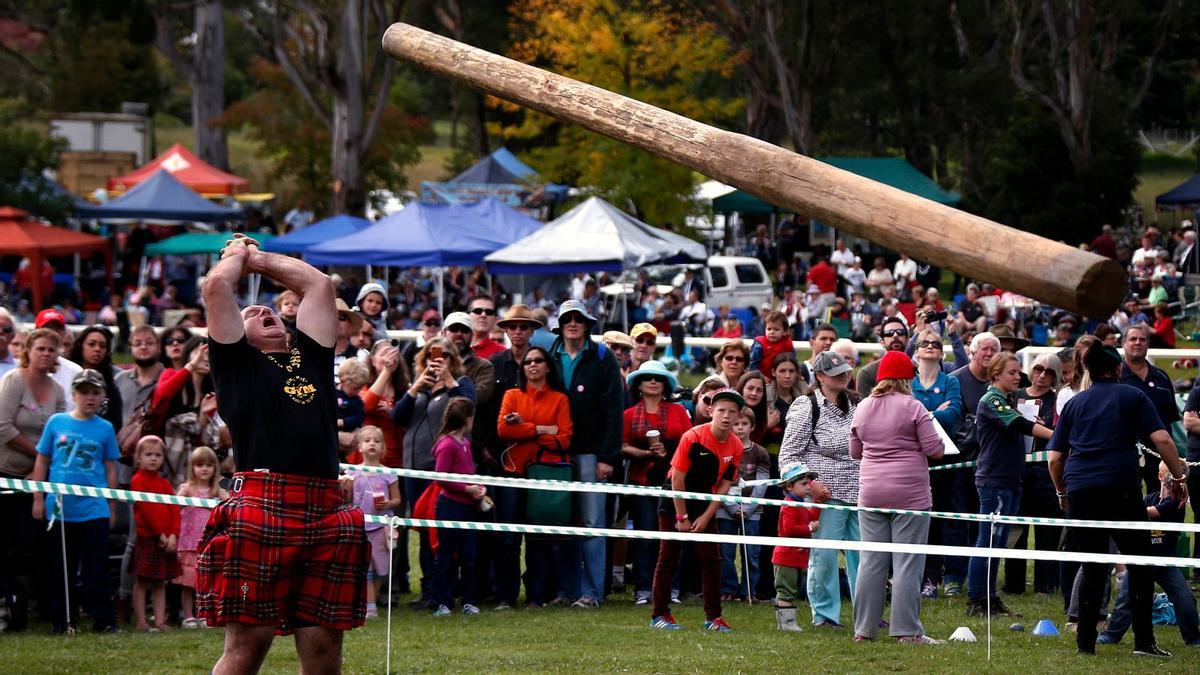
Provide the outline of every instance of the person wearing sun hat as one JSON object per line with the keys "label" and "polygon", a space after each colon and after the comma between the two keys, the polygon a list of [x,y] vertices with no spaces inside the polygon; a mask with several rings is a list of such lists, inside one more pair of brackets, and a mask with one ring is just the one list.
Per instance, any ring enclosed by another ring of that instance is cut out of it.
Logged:
{"label": "person wearing sun hat", "polygon": [[[629,405],[623,413],[622,453],[628,461],[626,484],[648,487],[661,487],[669,466],[669,459],[676,449],[680,439],[692,426],[688,411],[683,405],[668,400],[677,383],[675,376],[659,361],[649,360],[627,375]],[[632,581],[635,605],[649,604],[658,545],[654,540],[632,540],[628,547],[633,569]],[[649,495],[630,495],[622,497],[636,530],[658,531],[657,498]]]}
{"label": "person wearing sun hat", "polygon": [[[559,336],[550,349],[554,367],[551,375],[553,386],[568,395],[574,428],[569,453],[578,464],[580,480],[584,482],[606,482],[621,461],[621,431],[624,391],[620,367],[611,349],[592,341],[589,335],[597,320],[580,301],[568,300],[559,307],[557,328]],[[606,543],[603,537],[574,538],[572,544],[580,549],[583,562],[578,599],[573,605],[579,608],[597,608],[603,599],[606,575],[609,571],[606,559]],[[606,528],[605,494],[594,492],[581,494],[578,501],[584,527]]]}
{"label": "person wearing sun hat", "polygon": [[[796,616],[797,612],[796,604],[802,599],[800,591],[801,572],[809,567],[810,549],[794,546],[778,545],[773,550],[771,560],[774,567],[777,625],[780,630],[791,632],[801,632]],[[780,509],[777,535],[783,538],[811,537],[818,526],[820,511],[814,508],[791,506]],[[802,502],[810,496],[810,482],[819,476],[802,462],[781,465],[779,483],[783,490],[787,501]]]}
{"label": "person wearing sun hat", "polygon": [[633,370],[630,364],[630,356],[635,345],[631,337],[625,333],[617,330],[611,330],[603,333],[602,339],[608,347],[614,352],[621,367],[623,377]]}
{"label": "person wearing sun hat", "polygon": [[[736,390],[726,388],[710,393],[712,421],[692,428],[683,434],[673,455],[665,487],[672,490],[725,495],[737,478],[743,452],[742,442],[731,430],[746,401]],[[662,498],[659,508],[659,529],[665,531],[717,533],[715,515],[720,503],[676,498]],[[722,617],[720,586],[721,560],[718,543],[697,541],[694,546],[700,564],[705,615],[704,630],[728,633],[734,631]],[[653,584],[653,610],[650,624],[653,629],[676,630],[682,629],[669,612],[671,586],[683,542],[662,539]]]}
{"label": "person wearing sun hat", "polygon": [[[885,509],[929,510],[932,505],[929,477],[929,459],[940,458],[944,452],[943,444],[935,428],[932,416],[912,394],[911,384],[915,371],[911,361],[903,351],[889,351],[881,358],[875,388],[858,405],[850,430],[850,456],[861,461],[858,506]],[[900,642],[930,644],[938,642],[926,636],[919,617],[921,587],[925,554],[863,551],[860,556],[854,604],[855,640],[875,640],[883,613],[889,567],[893,570],[889,634]],[[861,541],[922,544],[927,541],[930,519],[926,516],[859,511]]]}

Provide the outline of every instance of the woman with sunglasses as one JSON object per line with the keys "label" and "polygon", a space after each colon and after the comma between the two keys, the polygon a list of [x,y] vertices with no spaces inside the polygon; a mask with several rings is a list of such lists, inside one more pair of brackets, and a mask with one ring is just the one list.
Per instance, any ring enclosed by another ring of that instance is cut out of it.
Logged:
{"label": "woman with sunglasses", "polygon": [[185,354],[185,346],[192,337],[192,333],[187,328],[179,326],[174,326],[164,330],[160,336],[162,348],[161,357],[164,367],[169,369],[178,370],[183,368],[187,362],[187,358]]}
{"label": "woman with sunglasses", "polygon": [[[912,393],[949,435],[953,433],[963,415],[964,407],[959,380],[945,372],[944,348],[938,331],[927,328],[919,332],[915,341],[916,374],[912,380]],[[967,510],[967,505],[956,499],[956,495],[969,494],[972,489],[969,469],[952,469],[931,472],[930,479],[934,510],[961,512]],[[922,598],[936,598],[940,583],[961,585],[966,578],[967,558],[959,556],[943,556],[931,554],[926,556],[924,576],[921,592]],[[969,534],[965,522],[934,519],[930,522],[929,543],[968,546]],[[931,466],[958,461],[944,458],[930,461]]]}
{"label": "woman with sunglasses", "polygon": [[[1062,380],[1062,363],[1054,354],[1041,354],[1034,361],[1030,373],[1032,384],[1017,394],[1018,408],[1037,409],[1035,417],[1052,430],[1057,420],[1056,405],[1057,391]],[[1034,462],[1026,462],[1022,479],[1022,494],[1019,516],[1058,518],[1061,514],[1046,460]],[[1045,594],[1055,593],[1059,584],[1059,563],[1055,561],[1034,561],[1034,593]],[[1003,589],[1006,594],[1021,594],[1025,591],[1026,560],[1010,559],[1005,562],[1005,581]],[[1057,550],[1061,537],[1061,526],[1037,525],[1033,531],[1036,550]],[[1030,532],[1028,525],[1016,525],[1015,549],[1027,549]],[[1032,452],[1046,451],[1048,441],[1038,438],[1033,440]]]}
{"label": "woman with sunglasses", "polygon": [[97,370],[105,380],[106,399],[98,411],[98,415],[112,423],[115,429],[120,429],[122,425],[122,399],[113,379],[116,373],[112,363],[113,337],[109,329],[103,326],[90,326],[81,332],[72,347],[69,359],[83,368]]}
{"label": "woman with sunglasses", "polygon": [[[650,360],[626,376],[632,406],[623,411],[622,455],[628,459],[626,483],[631,485],[657,487],[662,485],[667,473],[669,457],[673,454],[680,438],[692,425],[686,409],[682,405],[666,400],[677,384],[675,377],[660,361]],[[635,604],[644,605],[650,603],[654,570],[658,547],[653,540],[633,540],[629,545],[633,565]],[[623,498],[628,507],[635,530],[658,531],[657,499],[646,495],[628,495]]]}
{"label": "woman with sunglasses", "polygon": [[750,354],[749,350],[741,340],[731,340],[723,344],[716,356],[716,375],[727,388],[735,388],[741,377],[746,371],[749,361]]}
{"label": "woman with sunglasses", "polygon": [[[573,431],[569,401],[565,394],[555,389],[549,376],[554,364],[548,351],[531,345],[523,358],[517,387],[504,392],[497,421],[497,435],[509,445],[499,458],[506,475],[524,476],[529,465],[549,455],[548,461],[566,461]],[[553,574],[550,569],[555,560],[561,560],[570,549],[570,541],[527,537],[526,546],[526,596],[529,607],[541,607],[553,600],[574,601],[567,574]],[[558,589],[546,588],[548,578],[558,578]],[[519,539],[512,543],[519,549]]]}
{"label": "woman with sunglasses", "polygon": [[162,434],[166,447],[163,475],[176,487],[187,480],[188,459],[193,448],[204,445],[216,448],[219,444],[218,429],[212,418],[216,410],[215,386],[212,378],[208,344],[205,338],[196,336],[189,339],[182,348],[183,366],[177,369],[165,369],[159,379],[152,397],[151,410],[166,409]]}

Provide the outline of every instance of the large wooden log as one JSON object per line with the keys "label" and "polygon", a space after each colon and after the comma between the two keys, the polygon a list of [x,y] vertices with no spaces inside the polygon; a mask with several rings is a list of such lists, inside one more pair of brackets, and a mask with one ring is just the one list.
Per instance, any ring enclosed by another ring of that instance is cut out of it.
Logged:
{"label": "large wooden log", "polygon": [[383,47],[390,54],[476,88],[667,158],[776,204],[916,258],[1053,305],[1101,318],[1113,313],[1126,292],[1125,272],[1115,261],[927,200],[748,136],[721,130],[636,100],[491,53],[403,23],[395,23],[384,34]]}

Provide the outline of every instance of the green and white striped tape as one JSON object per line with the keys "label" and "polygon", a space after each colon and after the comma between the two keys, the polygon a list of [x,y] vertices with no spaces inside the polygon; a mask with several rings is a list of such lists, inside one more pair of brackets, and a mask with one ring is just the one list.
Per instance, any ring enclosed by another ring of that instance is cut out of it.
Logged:
{"label": "green and white striped tape", "polygon": [[[549,480],[447,473],[409,469],[342,464],[342,469],[366,472],[381,473],[432,480],[442,480],[496,486],[518,487],[538,490],[639,495],[660,498],[680,498],[697,501],[712,501],[734,504],[749,504],[788,507],[802,506],[812,508],[898,515],[927,516],[944,519],[990,522],[994,519],[988,514],[865,507],[854,505],[802,502],[787,500],[677,491],[653,487]],[[994,522],[1005,524],[1026,524],[1138,530],[1152,529],[1161,531],[1200,532],[1200,524],[1135,521],[1101,521],[1021,516],[996,516]]]}
{"label": "green and white striped tape", "polygon": [[[527,534],[549,536],[613,537],[617,538],[725,543],[769,546],[784,545],[815,549],[897,552],[975,557],[987,555],[997,558],[1135,564],[1186,567],[1200,567],[1200,559],[1013,549],[987,549],[938,545],[815,539],[774,538],[770,537],[563,526],[405,518],[395,516],[367,515],[365,521],[396,527],[415,527]],[[220,500],[177,496],[98,487],[4,478],[0,478],[0,487],[27,492],[41,492],[133,502],[139,501],[186,506],[216,507]],[[1091,526],[1127,525],[1144,528],[1164,529],[1165,523],[1105,523],[1059,519],[1063,522]],[[937,512],[899,511],[898,515],[936,516]],[[998,524],[1004,521],[999,516],[983,515],[982,520]],[[439,474],[454,480],[476,477],[453,474]],[[781,502],[788,506],[822,506],[808,503]],[[676,493],[682,495],[713,496],[696,493]],[[567,483],[563,485],[604,485]]]}

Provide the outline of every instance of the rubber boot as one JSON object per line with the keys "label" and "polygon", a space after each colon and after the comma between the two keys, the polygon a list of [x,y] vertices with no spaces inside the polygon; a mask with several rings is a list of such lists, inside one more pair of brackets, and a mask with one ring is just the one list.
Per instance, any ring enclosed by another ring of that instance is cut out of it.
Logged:
{"label": "rubber boot", "polygon": [[776,608],[777,624],[777,629],[788,632],[801,632],[802,630],[797,621],[797,607]]}

